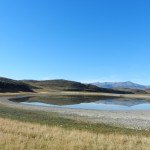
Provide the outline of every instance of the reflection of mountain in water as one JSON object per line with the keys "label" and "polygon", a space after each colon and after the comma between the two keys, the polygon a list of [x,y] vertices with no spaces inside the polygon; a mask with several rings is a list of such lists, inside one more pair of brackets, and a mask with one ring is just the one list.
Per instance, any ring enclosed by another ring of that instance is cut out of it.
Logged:
{"label": "reflection of mountain in water", "polygon": [[126,106],[130,107],[136,105],[147,103],[145,100],[137,99],[106,99],[108,100],[103,100],[97,101],[94,103],[101,104],[116,105]]}
{"label": "reflection of mountain in water", "polygon": [[109,99],[113,99],[112,97],[100,96],[70,96],[66,95],[68,96],[61,95],[53,96],[46,95],[44,96],[40,96],[26,97],[11,99],[11,101],[18,102],[29,102],[29,103],[33,102],[37,102],[49,104],[58,105],[62,106],[65,105],[73,105],[83,103],[88,103],[95,102],[101,100]]}
{"label": "reflection of mountain in water", "polygon": [[122,98],[108,97],[87,96],[50,96],[47,95],[43,96],[33,97],[29,97],[19,98],[11,99],[11,101],[18,102],[26,102],[30,103],[37,102],[41,103],[57,105],[61,106],[70,105],[74,105],[84,103],[93,103],[98,104],[115,105],[126,106],[130,107],[136,105],[147,103],[148,102],[143,99],[126,99]]}

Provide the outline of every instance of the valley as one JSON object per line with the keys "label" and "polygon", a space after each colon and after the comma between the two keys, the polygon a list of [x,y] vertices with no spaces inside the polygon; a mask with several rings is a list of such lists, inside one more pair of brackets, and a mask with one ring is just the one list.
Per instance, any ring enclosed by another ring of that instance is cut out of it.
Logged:
{"label": "valley", "polygon": [[[64,145],[64,149],[75,149],[77,145],[82,149],[86,145],[86,141],[92,142],[92,138],[88,138],[81,143],[77,141],[83,136],[93,136],[97,141],[106,139],[114,143],[110,148],[109,142],[106,142],[105,145],[101,145],[101,148],[112,149],[117,149],[117,147],[124,149],[128,148],[131,149],[144,145],[146,148],[149,144],[150,130],[150,109],[128,110],[117,110],[116,108],[113,110],[107,110],[104,106],[110,105],[110,108],[116,106],[124,106],[128,108],[135,105],[139,105],[145,103],[150,104],[150,93],[135,93],[130,91],[102,88],[88,84],[83,84],[78,82],[63,80],[52,80],[44,81],[26,80],[18,81],[10,79],[1,78],[0,107],[0,121],[1,125],[0,132],[1,134],[0,139],[0,148],[19,149],[21,144],[23,149],[25,146],[32,148],[30,141],[42,149],[49,148],[49,145],[44,141],[37,144],[38,140],[42,141],[40,132],[34,132],[37,130],[43,130],[46,126],[47,136],[52,136],[52,132],[59,131],[62,133],[58,136],[67,137],[66,133],[72,135],[67,138],[67,143],[70,143],[69,145]],[[91,106],[96,104],[98,108],[100,108],[100,103],[104,109],[100,109],[79,108],[69,107],[74,105],[87,104],[88,102],[90,107]],[[24,139],[24,143],[19,143],[16,136],[16,145],[11,144],[12,138],[18,133],[20,134],[20,138]],[[57,134],[53,138],[56,145],[50,146],[58,150],[60,145],[62,149],[61,143],[56,140]],[[100,143],[87,146],[87,149],[93,148],[97,149],[100,147]],[[25,135],[22,126],[24,126],[29,130],[29,128],[35,129]],[[78,139],[74,139],[77,143],[72,145],[69,137],[72,138],[76,135],[78,135]],[[7,124],[9,123],[17,128],[10,129],[8,124],[4,130],[2,122]],[[32,133],[37,140],[32,141],[30,137],[29,137]],[[122,140],[126,140],[126,145],[122,145]],[[36,103],[42,103],[45,105],[36,105]],[[8,140],[6,137],[12,133]],[[120,140],[117,144],[114,140]],[[10,86],[12,90],[8,90]],[[35,102],[35,106],[31,104]],[[96,136],[104,136],[102,138]],[[128,141],[132,139],[132,143]],[[139,140],[141,144],[137,144]],[[33,145],[33,149],[37,146]],[[27,141],[23,138],[28,138]],[[10,144],[7,144],[7,139]],[[111,138],[112,134],[114,138]]]}

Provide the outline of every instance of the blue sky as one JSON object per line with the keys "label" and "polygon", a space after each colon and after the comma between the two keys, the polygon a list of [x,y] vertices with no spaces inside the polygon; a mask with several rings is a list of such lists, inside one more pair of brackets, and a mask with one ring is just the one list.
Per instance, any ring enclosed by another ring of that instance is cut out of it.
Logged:
{"label": "blue sky", "polygon": [[150,1],[132,0],[52,0],[0,0],[0,71],[0,76],[3,76],[16,79],[53,79],[58,78],[81,81],[82,82],[107,81],[128,81],[128,80],[144,84],[150,84],[150,8]]}

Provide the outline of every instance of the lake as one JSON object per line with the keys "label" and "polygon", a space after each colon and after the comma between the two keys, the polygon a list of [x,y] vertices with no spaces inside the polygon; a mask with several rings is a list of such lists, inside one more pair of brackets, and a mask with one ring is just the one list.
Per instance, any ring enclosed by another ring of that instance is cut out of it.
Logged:
{"label": "lake", "polygon": [[11,99],[11,101],[19,103],[26,105],[33,105],[41,107],[56,107],[65,108],[84,109],[105,110],[150,110],[150,101],[148,101],[144,99],[139,99],[121,98],[108,97],[96,96],[50,96],[47,95],[43,96],[38,96],[26,97]]}

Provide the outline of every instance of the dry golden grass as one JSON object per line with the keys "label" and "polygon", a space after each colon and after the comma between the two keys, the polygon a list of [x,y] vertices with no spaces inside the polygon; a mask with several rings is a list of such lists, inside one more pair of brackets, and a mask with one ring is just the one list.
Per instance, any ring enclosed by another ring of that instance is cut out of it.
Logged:
{"label": "dry golden grass", "polygon": [[0,149],[7,150],[22,150],[26,149],[31,150],[38,149],[38,150],[42,149],[47,150],[111,150],[109,149],[116,150],[138,150],[142,149],[145,150],[149,150],[150,148],[150,137],[143,136],[139,135],[135,135],[131,136],[132,135],[114,134],[103,134],[97,133],[99,134],[89,132],[87,131],[71,130],[67,130],[60,127],[51,127],[49,126],[36,124],[20,122],[21,121],[16,121],[8,119],[4,119],[0,118]]}

